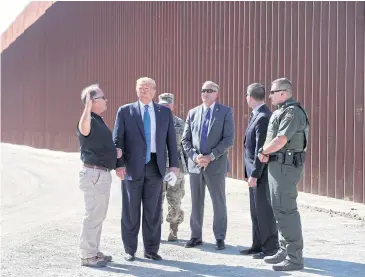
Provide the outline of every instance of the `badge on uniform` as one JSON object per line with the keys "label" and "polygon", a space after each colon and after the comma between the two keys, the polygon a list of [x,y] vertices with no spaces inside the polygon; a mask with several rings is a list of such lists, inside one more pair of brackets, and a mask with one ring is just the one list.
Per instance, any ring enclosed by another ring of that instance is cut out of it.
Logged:
{"label": "badge on uniform", "polygon": [[174,172],[170,171],[172,172],[170,172],[167,174],[166,174],[164,178],[164,182],[166,182],[171,186],[173,186],[171,187],[175,186],[177,179],[177,177]]}
{"label": "badge on uniform", "polygon": [[286,114],[285,116],[286,118],[291,120],[292,119],[294,118],[294,109],[289,109]]}

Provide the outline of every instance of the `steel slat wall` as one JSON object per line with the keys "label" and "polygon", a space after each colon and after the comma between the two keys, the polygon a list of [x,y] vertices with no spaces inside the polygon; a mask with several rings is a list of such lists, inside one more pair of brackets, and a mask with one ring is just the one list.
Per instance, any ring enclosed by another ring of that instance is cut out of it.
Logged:
{"label": "steel slat wall", "polygon": [[[230,151],[231,177],[243,178],[243,139],[248,118],[249,110],[245,102],[245,89],[251,82],[260,82],[268,88],[272,80],[285,75],[293,81],[295,97],[304,105],[309,114],[311,123],[309,152],[305,168],[305,174],[300,186],[303,191],[365,203],[365,175],[364,171],[365,143],[364,107],[365,21],[365,2],[56,2],[32,25],[27,29],[1,53],[2,87],[2,141],[58,150],[77,151],[78,144],[74,129],[82,108],[79,99],[80,90],[89,83],[99,82],[107,94],[109,108],[105,115],[108,125],[113,128],[117,106],[136,100],[134,89],[136,79],[141,76],[150,76],[156,80],[159,93],[169,91],[176,94],[176,114],[185,119],[188,110],[200,103],[199,88],[204,80],[211,79],[221,86],[220,102],[233,107],[236,127],[236,144]],[[15,23],[3,37],[12,38],[20,33]],[[30,13],[31,7],[25,10]]]}

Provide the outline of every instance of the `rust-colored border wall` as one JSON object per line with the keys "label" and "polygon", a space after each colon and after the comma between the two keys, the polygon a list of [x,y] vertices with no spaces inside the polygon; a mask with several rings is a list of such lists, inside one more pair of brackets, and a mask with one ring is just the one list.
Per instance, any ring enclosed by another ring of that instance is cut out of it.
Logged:
{"label": "rust-colored border wall", "polygon": [[1,34],[1,52],[5,49],[12,43],[22,34],[24,30],[30,26],[42,15],[46,12],[46,10],[56,1],[31,1],[24,9],[22,13],[18,15],[14,22]]}
{"label": "rust-colored border wall", "polygon": [[105,91],[109,100],[109,108],[105,116],[108,125],[113,128],[116,110],[118,106],[135,100],[135,80],[142,76],[150,76],[156,80],[158,93],[170,91],[176,94],[178,116],[185,118],[189,109],[201,103],[199,89],[203,81],[211,79],[221,86],[220,102],[233,107],[236,127],[236,142],[230,153],[232,177],[242,179],[243,139],[248,119],[249,110],[245,102],[245,89],[251,82],[260,82],[268,88],[272,80],[285,75],[293,81],[295,96],[309,112],[311,122],[309,155],[305,167],[305,175],[300,186],[302,191],[365,203],[365,172],[364,168],[365,146],[365,127],[364,122],[365,2],[56,2],[20,36],[1,53],[2,76],[2,141],[39,147],[76,152],[78,145],[74,130],[82,108],[79,98],[81,88],[97,81]]}

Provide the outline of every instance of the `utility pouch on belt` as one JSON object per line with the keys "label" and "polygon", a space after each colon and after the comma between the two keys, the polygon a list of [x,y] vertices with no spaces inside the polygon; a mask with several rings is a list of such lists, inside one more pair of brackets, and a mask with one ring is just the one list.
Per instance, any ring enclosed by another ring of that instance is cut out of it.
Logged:
{"label": "utility pouch on belt", "polygon": [[288,149],[285,151],[284,164],[287,165],[293,165],[294,157],[294,151],[290,149]]}
{"label": "utility pouch on belt", "polygon": [[294,161],[293,159],[295,167],[298,167],[303,165],[305,161],[306,156],[306,152],[298,152],[294,154]]}
{"label": "utility pouch on belt", "polygon": [[284,152],[286,153],[277,153],[270,155],[269,160],[270,161],[276,161],[282,164],[289,165],[297,167],[301,166],[304,164],[306,156],[306,152],[294,152],[294,150],[290,149],[289,149]]}

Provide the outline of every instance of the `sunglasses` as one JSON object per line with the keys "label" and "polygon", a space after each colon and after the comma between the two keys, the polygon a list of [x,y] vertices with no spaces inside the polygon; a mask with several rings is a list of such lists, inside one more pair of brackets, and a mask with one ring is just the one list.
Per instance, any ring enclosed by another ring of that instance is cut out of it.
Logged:
{"label": "sunglasses", "polygon": [[202,89],[201,92],[204,93],[210,93],[217,92],[215,90],[211,89]]}
{"label": "sunglasses", "polygon": [[270,91],[270,95],[271,93],[272,95],[277,92],[283,91],[287,91],[285,90],[276,90],[274,91]]}

